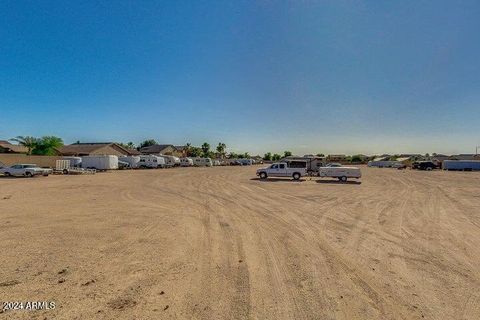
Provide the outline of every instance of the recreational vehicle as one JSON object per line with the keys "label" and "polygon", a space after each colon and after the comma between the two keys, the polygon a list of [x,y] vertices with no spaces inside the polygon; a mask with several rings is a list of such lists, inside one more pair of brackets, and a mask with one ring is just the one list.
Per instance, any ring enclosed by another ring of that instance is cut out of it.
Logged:
{"label": "recreational vehicle", "polygon": [[121,156],[120,155],[119,160],[125,162],[129,164],[130,168],[138,168],[139,166],[140,161],[141,157],[139,156]]}
{"label": "recreational vehicle", "polygon": [[165,162],[165,166],[168,167],[180,166],[181,164],[180,158],[174,156],[168,155],[160,155],[158,156],[163,158]]}
{"label": "recreational vehicle", "polygon": [[90,156],[83,156],[82,159],[82,168],[88,169],[105,170],[111,170],[118,169],[118,157],[115,155],[94,155]]}
{"label": "recreational vehicle", "polygon": [[166,166],[165,161],[166,160],[162,157],[157,156],[153,155],[141,155],[140,158],[138,165],[139,168],[162,168]]}
{"label": "recreational vehicle", "polygon": [[181,158],[180,161],[180,166],[185,167],[193,166],[194,164],[193,159],[189,158],[188,158],[184,157],[186,158]]}
{"label": "recreational vehicle", "polygon": [[212,160],[209,158],[202,158],[198,157],[193,159],[194,163],[194,165],[199,167],[201,166],[205,166],[209,167],[213,166]]}

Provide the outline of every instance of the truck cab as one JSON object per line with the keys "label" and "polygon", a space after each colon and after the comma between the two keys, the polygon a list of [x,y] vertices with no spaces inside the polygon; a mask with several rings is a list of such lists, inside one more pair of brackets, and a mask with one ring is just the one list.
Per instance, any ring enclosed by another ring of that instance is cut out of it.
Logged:
{"label": "truck cab", "polygon": [[268,167],[257,170],[256,174],[262,179],[266,179],[269,177],[291,177],[295,180],[299,180],[301,177],[306,175],[306,161],[305,166],[301,167],[297,165],[294,167],[289,167],[288,163],[280,162],[278,163],[273,163]]}

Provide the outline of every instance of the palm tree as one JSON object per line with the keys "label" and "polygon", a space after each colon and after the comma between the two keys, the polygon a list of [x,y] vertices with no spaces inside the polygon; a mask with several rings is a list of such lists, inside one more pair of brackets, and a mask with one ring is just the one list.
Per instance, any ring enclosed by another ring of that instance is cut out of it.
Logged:
{"label": "palm tree", "polygon": [[58,137],[54,136],[45,136],[40,139],[38,139],[34,148],[32,151],[33,154],[42,155],[55,155],[57,150],[64,145],[62,139]]}
{"label": "palm tree", "polygon": [[205,157],[207,157],[210,150],[210,144],[209,144],[206,142],[204,142],[201,147],[201,148],[203,152]]}
{"label": "palm tree", "polygon": [[30,136],[18,136],[9,140],[14,141],[23,146],[27,148],[27,154],[30,155],[32,151],[35,147],[37,144],[38,139]]}
{"label": "palm tree", "polygon": [[221,142],[219,142],[218,146],[216,148],[217,152],[220,154],[221,158],[224,158],[225,156],[226,144]]}

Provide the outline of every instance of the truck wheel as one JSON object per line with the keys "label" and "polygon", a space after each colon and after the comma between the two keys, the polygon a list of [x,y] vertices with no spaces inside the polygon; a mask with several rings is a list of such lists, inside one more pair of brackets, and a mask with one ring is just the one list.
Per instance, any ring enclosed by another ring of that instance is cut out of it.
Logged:
{"label": "truck wheel", "polygon": [[292,176],[294,180],[299,180],[301,176],[300,173],[294,173]]}
{"label": "truck wheel", "polygon": [[63,174],[66,174],[64,175],[68,174],[68,170],[67,169],[63,169]]}
{"label": "truck wheel", "polygon": [[426,170],[428,171],[430,171],[434,168],[430,167],[427,167]]}
{"label": "truck wheel", "polygon": [[26,172],[25,175],[27,177],[32,177],[33,176],[31,172]]}
{"label": "truck wheel", "polygon": [[259,174],[261,180],[262,179],[266,179],[267,178],[267,174],[264,172],[262,172]]}
{"label": "truck wheel", "polygon": [[9,172],[5,172],[4,174],[6,177],[10,177],[11,175]]}
{"label": "truck wheel", "polygon": [[340,176],[340,181],[345,182],[347,182],[347,177],[346,176],[342,176],[341,178]]}

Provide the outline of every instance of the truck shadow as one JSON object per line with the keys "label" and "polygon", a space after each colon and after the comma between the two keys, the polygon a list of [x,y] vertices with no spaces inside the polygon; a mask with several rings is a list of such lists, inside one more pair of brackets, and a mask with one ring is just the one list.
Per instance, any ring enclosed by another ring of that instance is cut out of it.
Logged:
{"label": "truck shadow", "polygon": [[318,183],[325,184],[331,184],[348,185],[359,185],[362,183],[359,181],[350,181],[344,182],[336,180],[324,180],[320,179],[315,181]]}
{"label": "truck shadow", "polygon": [[299,183],[297,182],[302,182],[306,181],[305,179],[293,180],[294,179],[274,178],[263,179],[257,178],[251,178],[250,180],[254,181],[265,182],[294,182]]}

